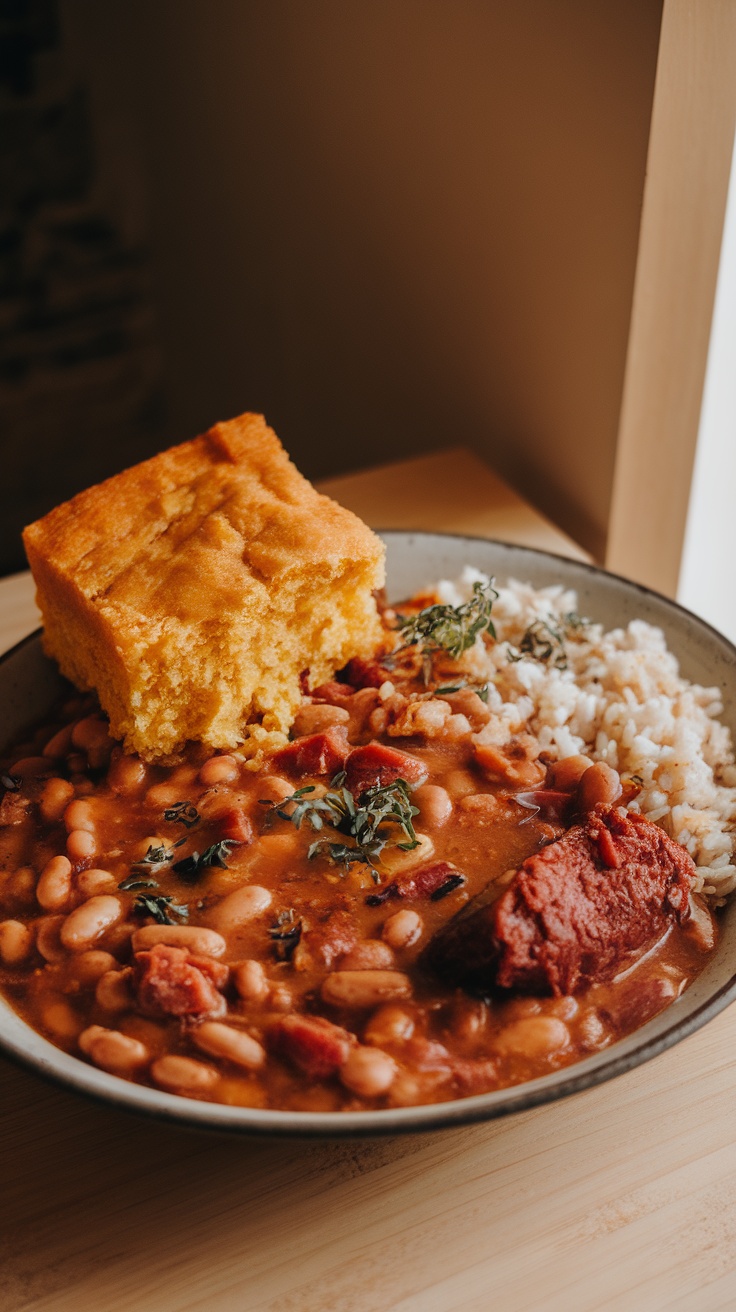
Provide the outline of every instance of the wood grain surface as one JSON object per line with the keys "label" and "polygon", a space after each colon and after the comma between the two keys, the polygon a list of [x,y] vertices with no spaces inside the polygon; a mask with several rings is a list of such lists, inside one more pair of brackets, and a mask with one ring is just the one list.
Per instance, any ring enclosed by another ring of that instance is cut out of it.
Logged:
{"label": "wood grain surface", "polygon": [[[95,1105],[0,1062],[0,1138],[2,1146],[0,1302],[3,1312],[431,1312],[661,1312],[723,1312],[736,1306],[736,1008],[658,1059],[598,1089],[503,1121],[423,1136],[334,1143],[228,1139],[184,1132]],[[412,495],[405,505],[407,526],[420,527],[423,508],[449,480],[443,458],[411,461]],[[0,581],[0,614],[10,643],[35,622],[28,576]],[[382,472],[342,480],[342,500],[361,509],[361,485],[379,509]],[[445,527],[467,529],[463,501],[444,499]],[[530,541],[545,525],[515,498],[519,526],[526,519]],[[496,534],[492,499],[470,531]],[[564,551],[562,536],[549,527],[549,548]]]}

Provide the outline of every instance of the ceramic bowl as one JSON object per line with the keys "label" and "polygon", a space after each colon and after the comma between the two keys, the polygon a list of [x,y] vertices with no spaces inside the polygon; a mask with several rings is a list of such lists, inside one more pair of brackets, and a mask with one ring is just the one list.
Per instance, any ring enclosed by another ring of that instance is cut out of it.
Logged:
{"label": "ceramic bowl", "polygon": [[[61,1051],[35,1032],[0,997],[0,1048],[39,1074],[123,1109],[145,1113],[180,1125],[251,1134],[318,1136],[351,1136],[426,1130],[499,1117],[579,1092],[625,1072],[654,1057],[702,1026],[736,998],[736,899],[722,913],[719,945],[706,967],[689,989],[662,1013],[628,1037],[577,1064],[521,1085],[459,1100],[424,1106],[351,1113],[302,1113],[233,1107],[187,1099],[119,1079]],[[577,590],[579,611],[612,628],[639,617],[662,628],[686,678],[721,689],[724,705],[723,718],[736,736],[736,649],[728,640],[689,612],[653,592],[591,566],[540,551],[482,539],[431,533],[386,532],[389,595],[394,601],[410,595],[437,579],[457,577],[465,564],[471,564],[503,581],[511,577],[541,586],[557,583]],[[42,654],[39,635],[35,633],[0,660],[0,700],[4,742],[8,742],[25,726],[43,717],[62,685],[53,665]]]}

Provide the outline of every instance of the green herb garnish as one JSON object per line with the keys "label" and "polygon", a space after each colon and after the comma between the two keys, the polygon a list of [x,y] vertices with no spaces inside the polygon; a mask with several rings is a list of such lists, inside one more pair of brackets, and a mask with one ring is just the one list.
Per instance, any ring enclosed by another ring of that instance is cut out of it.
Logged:
{"label": "green herb garnish", "polygon": [[491,581],[487,583],[474,582],[472,599],[458,606],[437,604],[424,609],[416,615],[400,620],[398,629],[402,642],[401,650],[415,646],[420,647],[423,655],[430,656],[441,651],[456,659],[472,647],[479,633],[487,632],[495,638],[495,630],[491,617],[492,606],[498,595]]}
{"label": "green herb garnish", "polygon": [[175,924],[179,921],[188,919],[189,910],[186,905],[175,904],[171,896],[153,896],[146,894],[139,894],[135,901],[133,910],[138,913],[152,916],[158,924]]}
{"label": "green herb garnish", "polygon": [[289,960],[300,940],[302,932],[302,921],[296,917],[295,909],[291,908],[279,913],[275,923],[269,930],[270,936],[274,943],[277,959],[281,961]]}
{"label": "green herb garnish", "polygon": [[232,840],[222,840],[213,844],[201,854],[196,851],[189,856],[174,864],[173,871],[182,878],[189,879],[194,878],[205,869],[215,867],[227,870],[227,859],[230,855],[230,849],[237,844]]}
{"label": "green herb garnish", "polygon": [[568,669],[568,659],[565,642],[579,630],[587,627],[590,621],[575,612],[569,612],[561,617],[559,621],[537,619],[530,624],[523,635],[518,648],[508,647],[507,652],[509,661],[517,662],[525,657],[561,670]]}
{"label": "green herb garnish", "polygon": [[186,839],[182,838],[170,847],[150,845],[144,857],[130,866],[133,873],[149,873],[151,869],[168,864],[173,860],[177,848],[183,844]]}
{"label": "green herb garnish", "polygon": [[[407,783],[400,778],[386,785],[374,785],[363,792],[358,799],[343,784],[344,774],[338,774],[332,782],[333,787],[321,797],[312,798],[313,786],[305,786],[272,808],[278,816],[293,823],[298,830],[306,822],[318,833],[326,825],[339,833],[355,840],[352,844],[334,842],[325,837],[313,842],[307,852],[311,860],[322,853],[335,863],[346,866],[358,862],[374,866],[386,846],[390,843],[405,851],[413,850],[418,844],[412,820],[420,811],[411,802]],[[405,836],[406,842],[397,842],[394,835],[397,827]]]}
{"label": "green herb garnish", "polygon": [[181,801],[164,810],[164,818],[167,822],[184,824],[188,829],[199,823],[201,817],[195,806],[190,801]]}
{"label": "green herb garnish", "polygon": [[118,884],[118,889],[124,892],[147,888],[149,889],[158,887],[157,881],[150,879],[142,879],[135,876],[131,875]]}

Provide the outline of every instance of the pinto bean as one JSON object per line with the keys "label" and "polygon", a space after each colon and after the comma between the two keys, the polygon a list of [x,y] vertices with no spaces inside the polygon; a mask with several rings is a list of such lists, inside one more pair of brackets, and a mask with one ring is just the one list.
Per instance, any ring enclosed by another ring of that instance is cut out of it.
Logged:
{"label": "pinto bean", "polygon": [[100,949],[88,949],[80,953],[70,961],[70,973],[82,987],[88,987],[97,983],[101,976],[116,967],[117,963],[111,953]]}
{"label": "pinto bean", "polygon": [[415,1027],[414,1019],[411,1014],[401,1007],[391,1004],[386,1004],[378,1007],[366,1025],[364,1032],[364,1041],[378,1047],[403,1043],[412,1037]]}
{"label": "pinto bean", "polygon": [[71,831],[68,836],[66,846],[68,856],[74,861],[86,860],[95,854],[97,850],[97,841],[93,833],[80,829]]}
{"label": "pinto bean", "polygon": [[553,1055],[569,1047],[570,1039],[568,1028],[560,1019],[550,1016],[539,1015],[517,1020],[505,1028],[496,1036],[495,1045],[496,1051],[504,1055],[525,1057],[532,1061]]}
{"label": "pinto bean", "polygon": [[95,868],[80,872],[76,877],[76,889],[82,898],[87,899],[99,894],[113,891],[116,887],[116,880],[110,873],[104,870]]}
{"label": "pinto bean", "polygon": [[168,1091],[185,1095],[206,1095],[213,1090],[219,1079],[219,1073],[215,1068],[193,1059],[172,1054],[168,1054],[156,1059],[151,1068],[151,1075],[158,1085]]}
{"label": "pinto bean", "polygon": [[250,1070],[259,1069],[264,1063],[266,1054],[261,1044],[248,1033],[217,1021],[210,1021],[202,1024],[193,1032],[193,1040],[200,1049],[212,1056],[226,1060]]}
{"label": "pinto bean", "polygon": [[133,1005],[133,996],[131,987],[132,977],[132,971],[129,967],[123,970],[117,969],[111,969],[104,973],[98,981],[95,996],[96,1002],[103,1010],[113,1013],[129,1010]]}
{"label": "pinto bean", "polygon": [[3,901],[11,906],[30,907],[35,901],[35,893],[37,880],[35,871],[30,867],[20,867],[8,877],[3,890]]}
{"label": "pinto bean", "polygon": [[43,749],[43,755],[52,758],[60,758],[65,756],[69,750],[71,742],[72,725],[65,725],[50,738]]}
{"label": "pinto bean", "polygon": [[212,757],[201,766],[198,777],[200,783],[207,787],[213,786],[222,783],[229,783],[238,778],[240,771],[239,765],[231,755],[221,755]]}
{"label": "pinto bean", "polygon": [[415,791],[412,797],[412,802],[419,807],[422,824],[427,828],[433,830],[442,828],[447,822],[452,814],[453,804],[449,794],[445,788],[434,784],[424,784]]}
{"label": "pinto bean", "polygon": [[271,906],[272,894],[268,889],[259,885],[246,885],[223,897],[221,901],[208,915],[209,923],[219,931],[226,934],[235,930],[264,913]]}
{"label": "pinto bean", "polygon": [[590,766],[581,777],[577,793],[577,801],[578,809],[584,813],[590,811],[598,804],[610,805],[620,797],[622,790],[620,778],[617,772],[604,762],[599,761]]}
{"label": "pinto bean", "polygon": [[21,758],[12,765],[9,772],[13,776],[22,779],[35,779],[53,773],[53,768],[47,756],[33,756]]}
{"label": "pinto bean", "polygon": [[72,865],[66,856],[60,855],[51,859],[44,868],[38,882],[36,889],[36,897],[39,904],[44,910],[55,911],[61,910],[67,906],[71,897],[72,885]]}
{"label": "pinto bean", "polygon": [[388,874],[395,874],[419,864],[424,864],[432,855],[434,851],[434,843],[428,835],[421,833],[416,833],[417,846],[409,851],[403,851],[398,847],[386,849],[381,856],[381,868]]}
{"label": "pinto bean", "polygon": [[169,782],[163,782],[154,785],[147,790],[145,798],[146,808],[153,810],[160,811],[175,804],[180,799],[180,790],[178,786]]}
{"label": "pinto bean", "polygon": [[299,737],[323,731],[335,724],[347,724],[350,719],[349,711],[343,707],[324,704],[305,704],[298,710],[294,720],[292,731],[295,737]]}
{"label": "pinto bean", "polygon": [[0,958],[6,966],[18,966],[29,957],[33,949],[34,937],[32,930],[21,921],[9,919],[0,923]]}
{"label": "pinto bean", "polygon": [[60,929],[66,918],[62,915],[47,915],[37,922],[36,933],[36,948],[46,961],[53,962],[64,960],[66,956],[66,949],[62,946],[60,938]]}
{"label": "pinto bean", "polygon": [[87,752],[91,749],[100,747],[109,741],[109,731],[107,722],[96,715],[92,715],[79,720],[73,727],[71,735],[71,741],[73,745]]}
{"label": "pinto bean", "polygon": [[80,1049],[101,1069],[124,1078],[131,1078],[148,1062],[150,1054],[146,1046],[138,1040],[115,1030],[108,1029],[99,1025],[92,1025],[81,1033],[78,1040]]}
{"label": "pinto bean", "polygon": [[323,983],[321,993],[323,1000],[330,1005],[351,1008],[372,1008],[384,1002],[409,998],[412,992],[411,983],[408,976],[401,972],[393,970],[347,970],[334,972],[327,976]]}
{"label": "pinto bean", "polygon": [[74,796],[74,787],[68,780],[52,777],[46,783],[40,798],[39,807],[42,818],[49,824],[60,820]]}
{"label": "pinto bean", "polygon": [[132,934],[132,945],[135,952],[148,949],[160,943],[185,949],[195,956],[209,956],[218,958],[224,955],[227,946],[224,937],[213,930],[202,927],[154,924],[142,927]]}
{"label": "pinto bean", "polygon": [[266,775],[258,782],[258,797],[272,803],[282,802],[294,793],[294,784],[279,775]]}
{"label": "pinto bean", "polygon": [[68,833],[79,830],[94,833],[96,827],[92,807],[88,799],[77,798],[66,807],[63,818]]}
{"label": "pinto bean", "polygon": [[108,929],[122,917],[122,908],[120,900],[116,897],[108,895],[94,896],[70,913],[61,928],[60,937],[63,945],[73,951],[82,951],[89,947]]}
{"label": "pinto bean", "polygon": [[423,928],[423,919],[416,911],[409,909],[401,909],[386,919],[383,926],[382,935],[385,942],[393,949],[400,950],[413,945],[421,936]]}
{"label": "pinto bean", "polygon": [[548,788],[565,792],[571,792],[575,790],[586,771],[591,765],[589,758],[581,755],[573,755],[552,763],[548,766],[546,783]]}
{"label": "pinto bean", "polygon": [[114,793],[127,796],[135,793],[144,786],[148,772],[147,766],[138,756],[122,754],[112,761],[108,773],[107,780]]}
{"label": "pinto bean", "polygon": [[240,997],[247,1001],[256,1003],[265,1000],[269,990],[269,983],[262,964],[258,960],[251,959],[240,963],[234,967],[233,976],[235,987]]}
{"label": "pinto bean", "polygon": [[45,1000],[41,1013],[41,1020],[44,1027],[50,1031],[58,1040],[65,1041],[76,1039],[83,1027],[83,1022],[79,1015],[69,1003],[64,999],[51,996]]}
{"label": "pinto bean", "polygon": [[398,1072],[396,1062],[386,1053],[375,1047],[355,1047],[349,1053],[340,1071],[340,1080],[344,1086],[362,1097],[369,1098],[378,1097],[387,1092],[391,1086]]}
{"label": "pinto bean", "polygon": [[366,940],[355,945],[341,960],[342,969],[350,971],[380,970],[389,969],[394,965],[394,955],[391,947],[388,943],[377,940]]}

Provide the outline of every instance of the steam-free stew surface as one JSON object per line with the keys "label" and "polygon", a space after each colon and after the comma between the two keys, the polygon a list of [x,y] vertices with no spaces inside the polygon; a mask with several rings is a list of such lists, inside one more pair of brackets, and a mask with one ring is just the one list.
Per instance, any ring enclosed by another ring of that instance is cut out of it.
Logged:
{"label": "steam-free stew surface", "polygon": [[[488,714],[480,697],[467,689],[409,704],[406,697],[417,688],[414,670],[374,686],[331,685],[305,704],[295,727],[295,743],[348,739],[352,745],[383,741],[415,762],[415,847],[398,824],[383,828],[388,841],[374,863],[333,861],[324,843],[344,841],[331,827],[312,828],[313,803],[330,790],[334,770],[315,772],[293,753],[255,773],[235,754],[211,756],[194,746],[185,761],[169,767],[147,765],[110,742],[104,719],[89,700],[73,697],[6,760],[0,822],[2,988],[19,1012],[52,1042],[116,1074],[181,1094],[244,1106],[333,1111],[443,1101],[524,1081],[577,1061],[637,1027],[672,1001],[701,969],[715,933],[709,912],[700,905],[687,927],[676,926],[641,960],[576,997],[473,997],[444,983],[423,966],[422,955],[433,934],[477,896],[497,896],[521,862],[564,831],[561,822],[529,807],[527,794],[545,778],[533,740],[520,736],[504,770],[482,765],[472,741]],[[411,733],[385,737],[409,705],[436,708],[412,713]],[[406,892],[412,872],[432,870],[425,887]],[[298,829],[294,813],[299,801],[311,803]]]}

